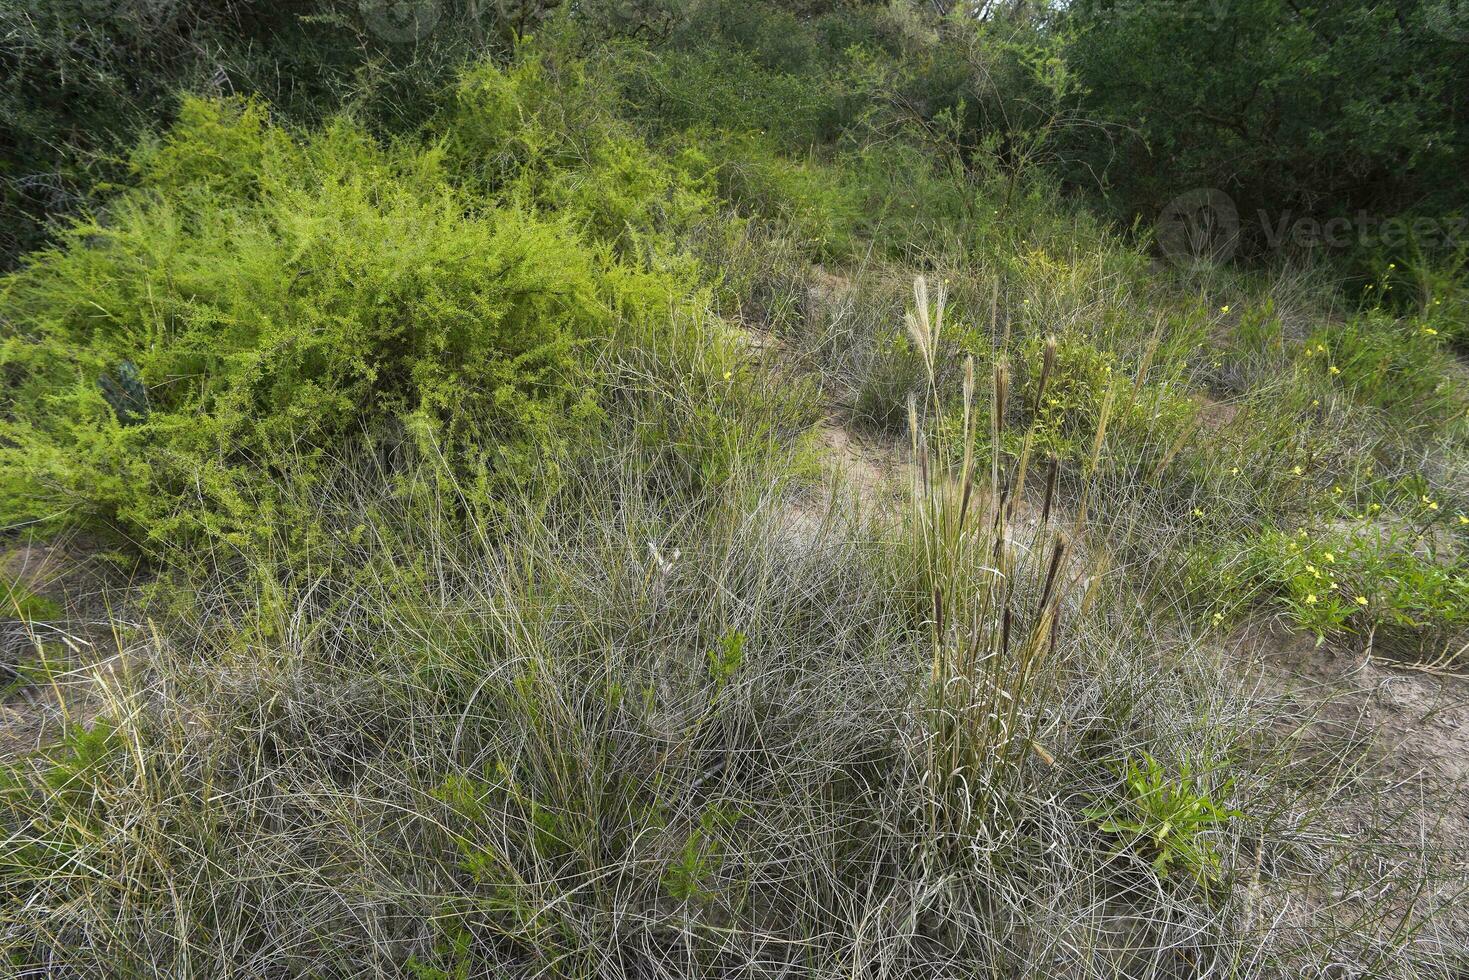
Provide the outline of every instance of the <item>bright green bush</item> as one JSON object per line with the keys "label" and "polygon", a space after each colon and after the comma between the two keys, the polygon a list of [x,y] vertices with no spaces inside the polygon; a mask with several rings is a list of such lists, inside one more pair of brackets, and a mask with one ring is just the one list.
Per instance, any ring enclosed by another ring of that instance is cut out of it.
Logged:
{"label": "bright green bush", "polygon": [[710,162],[695,150],[657,154],[611,114],[610,95],[590,82],[580,61],[551,68],[538,55],[530,54],[506,69],[487,62],[465,72],[432,125],[445,147],[448,170],[474,194],[500,196],[568,217],[592,238],[615,245],[620,255],[644,258],[650,250],[661,252],[666,260],[675,249],[671,236],[712,215],[714,207]]}
{"label": "bright green bush", "polygon": [[468,55],[509,48],[512,25],[534,26],[554,3],[529,0],[492,4],[468,0],[440,0],[411,4],[356,0],[0,0],[0,267],[11,268],[22,253],[49,240],[48,224],[94,203],[97,184],[122,178],[119,162],[139,136],[174,120],[180,91],[253,93],[296,122],[315,123],[349,107],[377,131],[406,132],[422,123],[437,93]]}
{"label": "bright green bush", "polygon": [[[290,138],[250,104],[192,102],[168,139],[136,156],[138,188],[117,199],[105,218],[86,222],[0,287],[10,320],[0,358],[6,374],[0,480],[7,523],[79,517],[116,523],[130,534],[154,538],[200,530],[235,536],[274,518],[261,510],[261,486],[285,471],[303,477],[354,434],[398,432],[442,452],[481,494],[554,484],[557,455],[599,414],[588,349],[623,325],[667,315],[680,296],[678,279],[619,265],[605,250],[585,244],[568,218],[547,218],[514,203],[473,204],[450,184],[439,151],[381,147],[354,125],[341,121],[308,138]],[[135,371],[142,383],[142,406],[118,404],[119,375]]]}
{"label": "bright green bush", "polygon": [[711,170],[716,179],[721,195],[746,212],[789,230],[811,256],[820,259],[845,258],[857,247],[856,235],[862,221],[862,203],[859,189],[854,186],[847,171],[812,157],[792,158],[778,152],[771,139],[749,132],[706,135],[698,141],[703,158],[718,162]]}

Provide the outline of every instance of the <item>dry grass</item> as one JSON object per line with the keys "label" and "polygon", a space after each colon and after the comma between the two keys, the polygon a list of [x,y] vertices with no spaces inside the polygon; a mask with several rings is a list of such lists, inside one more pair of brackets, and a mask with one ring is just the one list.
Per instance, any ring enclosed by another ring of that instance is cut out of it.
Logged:
{"label": "dry grass", "polygon": [[[528,510],[491,526],[464,519],[464,499],[440,482],[404,494],[404,475],[370,453],[344,460],[329,492],[306,487],[331,534],[303,556],[287,543],[250,554],[223,551],[153,594],[143,623],[119,629],[123,669],[105,681],[106,721],[62,748],[12,764],[6,791],[4,943],[18,976],[346,976],[384,974],[606,977],[1310,976],[1347,961],[1376,976],[1450,976],[1458,954],[1432,914],[1452,893],[1404,844],[1399,826],[1341,828],[1325,818],[1367,798],[1359,748],[1341,738],[1324,747],[1277,735],[1287,718],[1234,683],[1212,647],[1147,613],[1126,583],[1074,558],[1089,528],[1052,498],[1056,479],[1029,480],[1031,432],[1015,457],[975,450],[985,414],[996,446],[1010,388],[1003,360],[982,414],[972,367],[963,370],[961,426],[944,430],[934,392],[913,405],[914,497],[893,522],[832,497],[827,506],[791,506],[816,490],[784,478],[790,461],[762,454],[710,500],[688,493],[624,428],[551,511]],[[1241,817],[1208,833],[1223,865],[1212,886],[1156,870],[1141,843],[1101,832],[1085,810],[1118,797],[1122,764],[1145,755],[1196,771]],[[923,351],[940,350],[944,302],[919,290],[911,325]]]}

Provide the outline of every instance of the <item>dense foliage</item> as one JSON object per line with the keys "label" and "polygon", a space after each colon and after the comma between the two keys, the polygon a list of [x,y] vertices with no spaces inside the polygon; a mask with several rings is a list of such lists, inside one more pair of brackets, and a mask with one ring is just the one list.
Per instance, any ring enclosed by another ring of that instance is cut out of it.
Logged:
{"label": "dense foliage", "polygon": [[[0,961],[22,976],[752,977],[1220,977],[1465,975],[1469,921],[1461,787],[1393,763],[1353,715],[1404,681],[1462,669],[1469,647],[1469,317],[1454,248],[1423,241],[1354,253],[1355,277],[1287,252],[1236,264],[1160,261],[1148,228],[1176,182],[1217,184],[1243,207],[1449,209],[1464,190],[1448,169],[1458,125],[1451,32],[1415,49],[1416,12],[1384,26],[1362,5],[1211,10],[1241,41],[1232,61],[1184,28],[1176,5],[1038,7],[651,0],[279,4],[1,0],[8,126],[26,252],[0,279],[0,672]],[[1340,704],[1318,705],[1254,668],[1257,642],[1278,663],[1324,651]],[[1198,142],[1247,72],[1291,122],[1246,99],[1233,137]],[[86,193],[63,207],[25,195],[43,171]],[[1440,719],[1426,698],[1398,715],[1432,743]]]}
{"label": "dense foliage", "polygon": [[707,208],[696,187],[663,190],[679,172],[656,165],[627,140],[599,142],[597,159],[576,176],[519,162],[507,187],[467,197],[451,178],[451,168],[556,139],[548,130],[508,120],[493,92],[511,101],[547,91],[531,64],[532,85],[489,68],[465,79],[451,119],[455,140],[442,148],[384,148],[346,119],[301,139],[272,124],[257,103],[189,101],[167,139],[139,150],[132,163],[137,188],[112,201],[106,222],[82,223],[3,286],[12,331],[0,357],[10,377],[0,460],[10,521],[104,520],[138,536],[165,539],[199,527],[233,536],[271,524],[271,492],[260,476],[304,478],[355,437],[447,454],[458,474],[487,494],[551,482],[567,439],[595,424],[598,400],[591,375],[598,352],[617,333],[677,313],[692,288],[675,270],[653,275],[616,257],[618,235],[654,235],[650,208]]}
{"label": "dense foliage", "polygon": [[[1404,213],[1444,220],[1467,209],[1462,171],[1469,138],[1469,22],[1455,24],[1453,6],[1413,0],[1379,4],[1341,0],[1306,6],[1284,0],[1224,0],[1208,3],[1137,0],[1084,0],[1068,7],[1066,61],[1080,79],[1079,110],[1107,128],[1105,140],[1069,140],[1078,162],[1102,176],[1123,214],[1156,215],[1171,199],[1195,188],[1219,188],[1233,198],[1255,248],[1282,220],[1354,216],[1362,210],[1380,219]],[[1353,240],[1370,231],[1354,227]]]}

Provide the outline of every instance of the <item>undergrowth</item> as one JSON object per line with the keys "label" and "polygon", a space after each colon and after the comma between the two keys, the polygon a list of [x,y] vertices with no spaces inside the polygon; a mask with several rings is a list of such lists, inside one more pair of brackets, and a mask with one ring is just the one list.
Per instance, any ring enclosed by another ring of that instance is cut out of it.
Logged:
{"label": "undergrowth", "polygon": [[[1239,680],[1230,634],[1272,618],[1333,645],[1434,670],[1460,670],[1469,636],[1469,402],[1437,279],[1416,305],[1387,294],[1395,265],[1354,303],[1308,268],[1158,268],[1141,246],[1063,196],[1035,167],[1037,110],[1075,94],[1056,64],[1012,37],[991,53],[998,84],[936,108],[986,49],[977,35],[947,48],[914,10],[797,14],[711,3],[661,37],[589,43],[569,21],[462,70],[409,132],[385,138],[351,112],[300,128],[259,99],[186,99],[176,126],[132,151],[127,182],[0,282],[0,508],[13,538],[82,532],[128,548],[147,572],[58,642],[34,626],[69,614],[23,581],[5,581],[26,697],[50,697],[65,734],[3,762],[0,947],[20,976],[761,976],[1321,976],[1350,961],[1366,976],[1453,976],[1466,955],[1455,917],[1465,869],[1377,794],[1390,782],[1352,730],[1334,739]],[[832,434],[877,445],[902,487],[849,485],[830,473]],[[977,126],[1005,117],[1013,139],[976,140]]]}

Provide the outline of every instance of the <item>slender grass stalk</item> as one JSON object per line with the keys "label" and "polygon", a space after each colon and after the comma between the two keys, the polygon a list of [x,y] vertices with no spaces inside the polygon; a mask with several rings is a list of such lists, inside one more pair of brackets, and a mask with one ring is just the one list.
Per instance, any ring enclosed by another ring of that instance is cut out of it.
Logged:
{"label": "slender grass stalk", "polygon": [[[1033,419],[1021,435],[1018,455],[1010,460],[1004,451],[1010,384],[1008,366],[1002,358],[995,364],[989,411],[989,458],[984,485],[978,483],[978,427],[974,363],[966,358],[958,408],[960,425],[956,437],[943,422],[946,401],[937,379],[943,375],[936,361],[945,305],[942,287],[931,301],[928,284],[920,277],[914,284],[914,308],[905,319],[924,361],[928,390],[908,404],[910,446],[915,458],[908,529],[929,611],[926,622],[930,652],[930,690],[927,710],[930,728],[929,779],[935,793],[931,825],[948,827],[988,818],[1032,751],[1037,689],[1054,647],[1057,622],[1071,580],[1066,568],[1070,541],[1048,520],[1058,474],[1055,460],[1048,469],[1046,499],[1039,522],[1022,521],[1020,516],[1039,423]],[[1041,401],[1056,365],[1057,346],[1054,337],[1046,343],[1041,373],[1032,398]]]}

